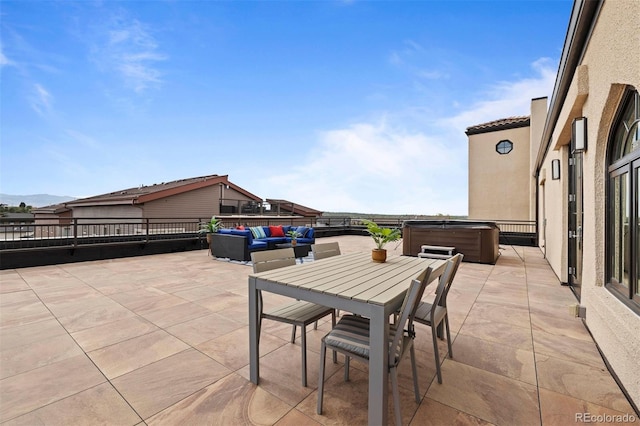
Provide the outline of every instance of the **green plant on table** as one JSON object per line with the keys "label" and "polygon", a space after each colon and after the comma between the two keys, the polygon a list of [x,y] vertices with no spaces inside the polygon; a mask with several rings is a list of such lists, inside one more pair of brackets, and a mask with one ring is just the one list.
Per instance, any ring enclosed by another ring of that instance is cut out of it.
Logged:
{"label": "green plant on table", "polygon": [[363,219],[362,221],[367,227],[367,231],[374,241],[375,245],[378,250],[382,250],[387,243],[399,240],[402,236],[401,230],[396,228],[381,227],[374,222],[369,220]]}
{"label": "green plant on table", "polygon": [[296,241],[297,239],[297,238],[301,237],[301,234],[295,230],[289,230],[288,232],[287,230],[287,235],[293,240],[291,241]]}

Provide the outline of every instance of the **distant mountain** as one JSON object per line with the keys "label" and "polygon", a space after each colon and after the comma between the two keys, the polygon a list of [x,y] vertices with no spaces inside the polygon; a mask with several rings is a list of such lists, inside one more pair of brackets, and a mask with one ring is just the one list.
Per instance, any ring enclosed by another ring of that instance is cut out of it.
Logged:
{"label": "distant mountain", "polygon": [[5,204],[8,206],[19,206],[22,202],[33,207],[40,207],[52,205],[74,200],[77,198],[66,196],[59,196],[46,194],[24,195],[13,195],[0,193],[0,204]]}

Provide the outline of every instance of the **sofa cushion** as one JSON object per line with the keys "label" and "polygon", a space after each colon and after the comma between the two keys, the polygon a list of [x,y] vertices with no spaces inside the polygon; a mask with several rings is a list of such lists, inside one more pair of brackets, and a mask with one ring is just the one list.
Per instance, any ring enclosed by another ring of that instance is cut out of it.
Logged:
{"label": "sofa cushion", "polygon": [[270,237],[285,237],[285,234],[282,226],[269,226],[270,233]]}
{"label": "sofa cushion", "polygon": [[257,226],[255,227],[250,227],[250,230],[254,238],[257,239],[266,238],[267,236],[264,230],[261,226]]}
{"label": "sofa cushion", "polygon": [[247,244],[252,244],[253,243],[253,239],[251,231],[247,230],[246,230],[229,229],[227,233],[234,235],[246,237],[248,239]]}
{"label": "sofa cushion", "polygon": [[304,226],[298,226],[296,229],[299,235],[297,236],[300,238],[304,238],[309,230],[309,228]]}
{"label": "sofa cushion", "polygon": [[266,249],[268,246],[266,242],[262,241],[254,241],[254,242],[248,245],[249,250],[264,249]]}

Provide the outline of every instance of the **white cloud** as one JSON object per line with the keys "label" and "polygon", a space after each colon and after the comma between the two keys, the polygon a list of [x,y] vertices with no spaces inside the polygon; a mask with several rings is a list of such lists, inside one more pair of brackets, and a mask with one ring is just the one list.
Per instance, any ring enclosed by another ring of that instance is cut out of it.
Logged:
{"label": "white cloud", "polygon": [[433,63],[434,59],[438,57],[430,52],[421,45],[413,40],[404,40],[402,49],[392,51],[389,55],[389,63],[398,68],[403,69],[417,79],[436,80],[450,78],[449,73],[437,68]]}
{"label": "white cloud", "polygon": [[313,194],[313,207],[321,210],[378,213],[413,213],[417,214],[451,208],[458,209],[457,214],[466,211],[466,193],[463,197],[465,206],[441,202],[450,196],[440,197],[438,188],[442,183],[442,178],[459,167],[455,150],[451,150],[438,140],[417,132],[409,132],[390,124],[387,119],[382,118],[372,123],[357,123],[345,128],[327,131],[319,134],[317,147],[301,166],[291,169],[288,174],[275,176],[265,182],[263,191],[271,191],[275,188],[294,201],[295,196],[289,194],[299,194],[301,189],[308,194]]}
{"label": "white cloud", "polygon": [[42,116],[48,115],[51,111],[51,106],[53,99],[51,95],[42,85],[35,83],[29,99],[31,108],[35,111]]}
{"label": "white cloud", "polygon": [[68,136],[74,141],[78,143],[81,147],[85,148],[96,149],[100,149],[102,146],[99,141],[92,137],[72,129],[68,129],[63,132]]}
{"label": "white cloud", "polygon": [[[407,108],[407,112],[390,114],[383,117],[320,133],[314,150],[286,173],[272,176],[257,183],[258,192],[274,198],[282,198],[297,202],[307,199],[311,207],[326,211],[403,214],[433,214],[466,215],[468,210],[467,175],[467,138],[464,132],[467,127],[484,122],[516,115],[528,115],[531,99],[552,94],[555,72],[549,59],[542,59],[532,64],[535,76],[500,82],[484,93],[471,95],[484,97],[465,111],[434,119],[431,123],[420,123],[415,130],[416,118],[414,114],[429,108],[419,107]],[[405,129],[414,125],[414,131]]]}
{"label": "white cloud", "polygon": [[483,98],[476,102],[468,109],[454,116],[441,120],[448,125],[457,128],[463,128],[502,118],[530,114],[530,105],[531,99],[546,96],[551,97],[556,75],[556,70],[552,60],[548,58],[542,58],[532,63],[532,68],[538,74],[531,77],[512,81],[504,81],[495,85],[485,92],[477,94]]}
{"label": "white cloud", "polygon": [[105,70],[114,71],[123,78],[126,86],[140,93],[152,87],[158,87],[162,82],[162,72],[156,67],[159,63],[168,59],[167,55],[159,52],[158,44],[149,26],[137,20],[117,16],[109,21],[107,28],[103,28],[101,34],[102,39],[96,42],[93,47],[93,59]]}
{"label": "white cloud", "polygon": [[11,66],[16,64],[12,61],[5,55],[4,54],[2,50],[2,48],[0,45],[0,67]]}

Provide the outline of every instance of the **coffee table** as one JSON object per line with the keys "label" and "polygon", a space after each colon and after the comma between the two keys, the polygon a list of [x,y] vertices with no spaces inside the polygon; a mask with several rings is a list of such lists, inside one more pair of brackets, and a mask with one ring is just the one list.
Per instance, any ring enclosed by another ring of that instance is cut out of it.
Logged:
{"label": "coffee table", "polygon": [[276,244],[275,247],[280,249],[285,248],[293,248],[295,257],[301,260],[301,263],[303,263],[303,258],[307,256],[311,250],[311,244],[303,244],[297,243],[295,246],[290,243],[283,243],[281,244]]}

